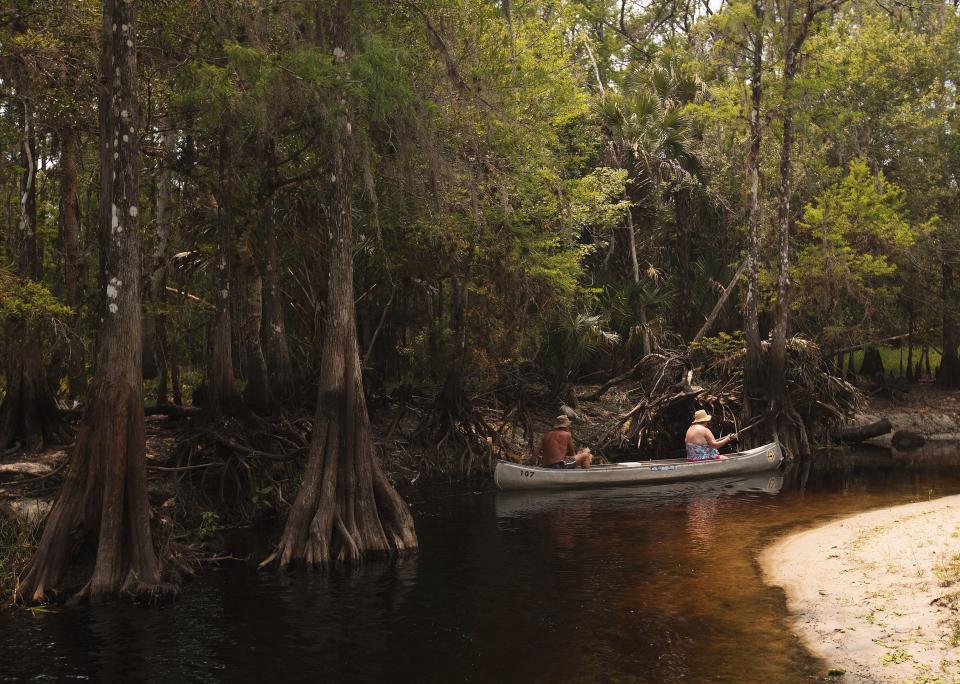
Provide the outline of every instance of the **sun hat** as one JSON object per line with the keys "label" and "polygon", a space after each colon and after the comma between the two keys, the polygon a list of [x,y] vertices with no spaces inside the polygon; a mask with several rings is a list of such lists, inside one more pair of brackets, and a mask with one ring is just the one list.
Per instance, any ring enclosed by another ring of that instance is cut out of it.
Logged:
{"label": "sun hat", "polygon": [[565,415],[561,415],[556,417],[555,422],[553,429],[566,428],[571,426],[571,422],[569,418]]}
{"label": "sun hat", "polygon": [[696,411],[693,417],[692,423],[704,423],[708,422],[713,418],[705,410],[701,409]]}

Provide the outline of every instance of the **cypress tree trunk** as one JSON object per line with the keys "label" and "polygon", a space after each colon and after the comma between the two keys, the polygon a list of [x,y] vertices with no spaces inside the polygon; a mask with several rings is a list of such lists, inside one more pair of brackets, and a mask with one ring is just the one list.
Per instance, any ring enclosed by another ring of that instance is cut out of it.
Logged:
{"label": "cypress tree trunk", "polygon": [[[942,263],[942,281],[941,296],[943,309],[942,314],[942,330],[943,354],[936,378],[937,385],[949,389],[955,389],[960,387],[960,361],[957,351],[960,336],[954,311],[955,303],[955,293],[954,270],[953,265],[948,258],[947,250],[943,250]],[[930,370],[928,349],[925,347],[927,370],[928,375]]]}
{"label": "cypress tree trunk", "polygon": [[104,78],[110,90],[109,111],[105,118],[109,126],[101,130],[101,144],[110,150],[111,164],[100,169],[110,193],[111,219],[105,231],[110,237],[108,250],[102,260],[107,281],[97,355],[97,364],[83,425],[71,459],[67,476],[48,518],[40,544],[17,594],[21,601],[40,602],[56,591],[80,539],[97,549],[92,574],[78,596],[98,600],[122,592],[141,594],[159,589],[160,573],[151,535],[146,483],[144,421],[141,369],[140,244],[138,212],[138,182],[139,160],[135,3],[131,0],[106,0],[104,4],[104,43],[109,53]]}
{"label": "cypress tree trunk", "polygon": [[218,247],[216,277],[216,309],[212,332],[211,355],[208,367],[208,391],[204,410],[210,416],[232,415],[242,412],[242,402],[235,386],[231,335],[232,331],[229,262],[230,245],[233,241],[232,220],[232,202],[230,144],[226,125],[221,129],[219,173],[220,179],[218,194]]}
{"label": "cypress tree trunk", "polygon": [[907,372],[906,378],[911,383],[916,381],[917,379],[914,373],[913,355],[914,347],[914,305],[912,299],[908,302],[908,349],[906,366]]}
{"label": "cypress tree trunk", "polygon": [[253,253],[252,234],[253,223],[249,222],[247,227],[238,237],[236,243],[236,251],[242,275],[243,291],[240,295],[244,297],[243,315],[240,322],[240,338],[244,353],[247,382],[244,392],[244,402],[259,415],[267,415],[272,412],[273,400],[264,352],[261,341],[261,331],[263,315],[262,277]]}
{"label": "cypress tree trunk", "polygon": [[[80,254],[80,210],[78,197],[79,137],[77,130],[71,127],[61,130],[61,195],[64,254],[65,303],[74,311],[73,319],[74,325],[79,325],[82,296],[82,266]],[[86,376],[82,344],[71,345],[67,362],[70,395],[77,398],[86,392]]]}
{"label": "cypress tree trunk", "polygon": [[[48,385],[42,358],[41,336],[28,319],[21,318],[6,322],[6,336],[9,342],[6,358],[6,393],[0,408],[0,450],[18,442],[29,449],[38,450],[46,443],[61,443],[70,440],[71,430],[62,420],[53,394]],[[26,99],[22,103],[23,119],[23,139],[21,144],[22,176],[20,203],[20,215],[17,233],[16,274],[22,278],[37,281],[42,277],[37,247],[36,222],[36,180],[37,166],[35,138],[32,120],[33,113]]]}
{"label": "cypress tree trunk", "polygon": [[[370,555],[389,555],[417,547],[412,514],[382,472],[375,456],[365,401],[357,341],[353,275],[352,188],[353,182],[352,127],[346,110],[338,115],[333,150],[333,179],[335,198],[332,214],[333,220],[323,353],[320,369],[317,408],[308,460],[298,496],[289,513],[277,550],[264,564],[276,559],[282,569],[298,563],[322,567],[332,562],[355,563]],[[332,48],[340,60],[345,59],[347,17],[350,9],[348,0],[338,3],[332,13]]]}
{"label": "cypress tree trunk", "polygon": [[752,43],[750,129],[750,141],[746,161],[746,170],[748,193],[747,287],[745,301],[745,331],[746,347],[743,406],[743,420],[746,424],[757,413],[755,393],[761,389],[762,367],[763,362],[759,326],[758,292],[759,288],[759,240],[761,212],[760,191],[760,174],[762,127],[761,121],[763,34],[764,10],[763,0],[754,0],[753,7],[755,30]]}
{"label": "cypress tree trunk", "polygon": [[690,187],[681,187],[674,195],[677,247],[677,263],[678,271],[676,280],[678,300],[680,304],[676,313],[678,325],[681,333],[685,338],[694,332],[691,323],[694,304],[691,302],[690,285],[692,279],[690,266],[691,260],[691,228],[694,218],[694,199]]}
{"label": "cypress tree trunk", "polygon": [[787,46],[784,58],[782,134],[779,170],[780,181],[778,196],[778,250],[779,262],[775,316],[768,362],[767,395],[774,410],[774,435],[791,450],[805,456],[810,450],[804,423],[794,408],[787,390],[786,375],[786,341],[789,330],[790,308],[790,239],[792,175],[793,113],[791,100],[793,83],[797,69],[797,56],[805,38],[811,15],[806,13],[795,40],[792,35],[793,23],[793,0],[786,0],[785,18],[785,42]]}
{"label": "cypress tree trunk", "polygon": [[159,163],[156,181],[155,222],[155,238],[148,265],[148,300],[151,310],[146,312],[144,318],[144,377],[157,377],[157,403],[168,403],[168,362],[166,316],[161,312],[166,299],[167,263],[169,257],[172,228],[171,214],[173,187],[171,176],[171,166],[174,162],[176,133],[169,118],[164,117],[160,119],[162,156]]}
{"label": "cypress tree trunk", "polygon": [[375,457],[364,396],[356,333],[353,279],[353,243],[351,209],[352,161],[349,156],[350,125],[346,116],[341,115],[338,127],[339,140],[335,141],[334,177],[336,204],[333,212],[334,230],[329,276],[323,354],[321,365],[317,407],[308,461],[299,493],[287,519],[284,531],[276,551],[265,563],[277,559],[281,569],[300,563],[323,567],[334,561],[354,563],[369,555],[385,555],[415,548],[417,544],[412,517],[407,507],[382,473]]}
{"label": "cypress tree trunk", "polygon": [[275,398],[282,402],[292,399],[294,390],[292,362],[287,337],[283,306],[278,279],[277,228],[272,205],[267,208],[264,223],[266,246],[264,277],[264,314],[262,333],[264,343],[268,375]]}

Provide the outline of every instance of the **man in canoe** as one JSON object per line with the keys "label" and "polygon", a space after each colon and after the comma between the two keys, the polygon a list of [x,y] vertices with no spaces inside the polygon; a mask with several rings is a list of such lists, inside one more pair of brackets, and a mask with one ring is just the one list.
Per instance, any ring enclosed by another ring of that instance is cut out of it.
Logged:
{"label": "man in canoe", "polygon": [[704,410],[700,409],[695,412],[691,425],[686,432],[685,441],[687,460],[692,461],[723,459],[728,457],[720,455],[718,449],[737,439],[736,432],[717,441],[707,424],[713,418]]}
{"label": "man in canoe", "polygon": [[565,415],[560,415],[556,419],[552,430],[544,435],[539,445],[533,452],[534,459],[540,466],[553,469],[576,468],[589,468],[593,459],[589,449],[576,451],[573,438],[570,432],[571,420]]}

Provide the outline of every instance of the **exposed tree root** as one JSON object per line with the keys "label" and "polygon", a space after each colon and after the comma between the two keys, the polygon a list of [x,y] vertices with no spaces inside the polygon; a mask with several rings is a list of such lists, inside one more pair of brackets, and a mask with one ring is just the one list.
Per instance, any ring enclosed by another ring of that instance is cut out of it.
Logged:
{"label": "exposed tree root", "polygon": [[[744,350],[736,348],[712,350],[699,348],[685,352],[664,353],[656,363],[637,364],[630,374],[638,373],[636,390],[642,395],[630,411],[620,415],[601,441],[603,446],[656,455],[671,453],[682,447],[684,434],[694,410],[702,407],[713,415],[713,431],[726,434],[751,426],[740,445],[747,448],[777,439],[790,454],[797,456],[810,454],[810,430],[823,434],[854,411],[860,400],[860,395],[852,385],[832,375],[814,344],[800,339],[788,340],[788,385],[776,399],[769,399],[765,393],[750,398],[750,412],[744,411],[742,361]],[[697,385],[693,384],[690,369],[696,369]]]}
{"label": "exposed tree root", "polygon": [[458,375],[451,372],[443,388],[413,434],[413,439],[423,439],[433,446],[437,459],[433,469],[442,470],[439,464],[439,456],[445,452],[459,453],[458,475],[465,478],[490,472],[495,464],[493,446],[502,444],[503,438],[501,432],[488,423],[474,407],[464,391]]}
{"label": "exposed tree root", "polygon": [[[41,603],[62,592],[61,581],[74,558],[77,538],[97,549],[92,574],[77,595],[79,600],[109,598],[120,594],[151,597],[166,591],[161,582],[159,567],[152,543],[144,467],[144,429],[141,397],[132,390],[126,391],[100,386],[93,389],[94,399],[75,447],[66,478],[47,520],[38,549],[18,590],[18,600],[27,603]],[[122,398],[118,405],[112,401],[115,397]]]}

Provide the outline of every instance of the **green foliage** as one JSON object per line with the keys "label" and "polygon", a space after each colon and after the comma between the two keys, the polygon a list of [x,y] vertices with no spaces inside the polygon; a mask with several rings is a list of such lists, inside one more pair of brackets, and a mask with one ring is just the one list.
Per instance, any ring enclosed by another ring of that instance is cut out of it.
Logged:
{"label": "green foliage", "polygon": [[45,323],[58,322],[72,313],[71,309],[63,304],[43,285],[32,280],[17,277],[0,265],[0,320],[25,322],[30,325]]}
{"label": "green foliage", "polygon": [[628,176],[627,170],[601,167],[593,170],[586,176],[568,182],[570,225],[573,230],[586,231],[600,239],[609,236],[615,228],[622,224],[630,203],[623,196]]}
{"label": "green foliage", "polygon": [[743,354],[745,347],[745,337],[743,331],[736,331],[732,334],[721,332],[715,337],[706,336],[691,345],[691,350],[696,351],[701,350],[711,357],[728,357],[739,356]]}
{"label": "green foliage", "polygon": [[197,536],[200,540],[204,540],[208,539],[224,529],[222,525],[219,513],[212,511],[202,511],[200,515],[200,521],[197,530]]}
{"label": "green foliage", "polygon": [[876,325],[896,293],[896,257],[912,246],[918,235],[928,230],[930,224],[913,228],[904,220],[904,191],[886,179],[882,172],[872,173],[864,159],[855,159],[850,163],[849,172],[841,182],[825,190],[815,202],[806,206],[798,228],[802,242],[797,254],[792,276],[796,285],[794,305],[803,315],[820,327],[822,338],[829,343],[837,342],[857,326]]}
{"label": "green foliage", "polygon": [[602,319],[599,315],[570,311],[561,311],[545,322],[543,344],[537,357],[538,365],[544,369],[555,387],[574,380],[573,374],[591,357],[615,344],[619,341],[619,336],[604,327]]}
{"label": "green foliage", "polygon": [[886,652],[881,658],[881,664],[885,665],[900,664],[914,659],[908,652],[903,649],[896,649]]}

